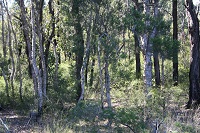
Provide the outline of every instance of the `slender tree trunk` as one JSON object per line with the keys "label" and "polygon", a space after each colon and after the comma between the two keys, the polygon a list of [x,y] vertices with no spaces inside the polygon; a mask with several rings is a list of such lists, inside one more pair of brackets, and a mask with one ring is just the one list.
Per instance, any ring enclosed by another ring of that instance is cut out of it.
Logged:
{"label": "slender tree trunk", "polygon": [[[173,40],[176,42],[178,39],[178,31],[177,16],[177,0],[172,0],[173,2],[173,8],[172,12],[173,20]],[[173,79],[175,87],[177,84],[178,86],[178,48],[174,48],[173,51]]]}
{"label": "slender tree trunk", "polygon": [[[159,86],[161,81],[160,80],[160,66],[159,62],[158,53],[156,52],[153,53],[154,63],[155,77],[156,85]],[[155,4],[154,11],[154,18],[157,19],[158,13],[158,0],[154,0]],[[156,38],[155,37],[157,33],[157,29],[156,26],[155,26],[150,37],[150,39]]]}
{"label": "slender tree trunk", "polygon": [[42,82],[41,73],[42,75],[41,70],[38,69],[36,61],[36,35],[35,20],[35,8],[33,0],[31,0],[31,18],[32,34],[32,49],[31,53],[32,57],[32,63],[35,75],[36,75],[37,81],[38,97],[38,113],[40,114],[42,113],[43,99],[42,84],[43,86]]}
{"label": "slender tree trunk", "polygon": [[141,76],[141,69],[140,56],[140,52],[139,41],[138,37],[136,33],[134,33],[135,47],[135,51],[136,65],[136,77],[138,80]]}
{"label": "slender tree trunk", "polygon": [[21,16],[22,28],[24,37],[26,44],[26,50],[28,58],[29,66],[29,68],[33,81],[35,93],[37,93],[38,89],[37,91],[37,81],[36,76],[34,72],[33,66],[31,60],[32,62],[32,56],[31,52],[32,50],[31,46],[30,33],[30,26],[29,26],[27,21],[26,18],[27,18],[26,16],[26,12],[24,2],[24,0],[21,0],[17,1],[21,11]]}
{"label": "slender tree trunk", "polygon": [[8,21],[8,43],[10,56],[11,64],[11,68],[10,81],[12,93],[12,97],[13,99],[15,95],[14,92],[14,81],[15,67],[15,63],[13,53],[13,51],[11,39],[11,28],[10,30],[11,26],[9,20]]}
{"label": "slender tree trunk", "polygon": [[164,57],[162,55],[161,59],[162,58],[161,70],[162,76],[162,85],[163,87],[165,82],[164,71]]}
{"label": "slender tree trunk", "polygon": [[[154,66],[155,76],[156,86],[160,86],[160,81],[161,83],[160,76],[160,67],[158,55],[158,52],[154,52],[153,54],[154,62]],[[154,0],[155,4],[154,11],[154,18],[157,19],[158,13],[158,0]],[[156,26],[155,26],[152,33],[150,37],[153,38],[155,37],[157,33],[157,29]]]}
{"label": "slender tree trunk", "polygon": [[85,71],[87,70],[87,66],[89,58],[90,51],[91,39],[91,35],[92,19],[92,11],[90,14],[90,19],[89,26],[87,32],[87,40],[86,38],[87,44],[85,52],[85,57],[84,57],[82,66],[81,70],[80,74],[81,72],[81,90],[82,88],[81,93],[81,95],[78,102],[81,102],[79,101],[84,100],[85,85],[86,81],[85,83],[86,78],[85,73],[86,73]]}
{"label": "slender tree trunk", "polygon": [[57,51],[57,43],[56,39],[54,39],[54,43],[53,48],[54,46],[54,51],[55,65],[55,69],[54,82],[54,86],[57,87],[58,87],[58,69],[59,61]]}
{"label": "slender tree trunk", "polygon": [[200,93],[199,76],[199,42],[200,44],[199,35],[199,22],[198,17],[195,10],[192,0],[186,0],[186,9],[188,13],[188,28],[190,36],[191,51],[190,64],[189,81],[190,81],[189,92],[189,100],[187,104],[187,108],[196,107],[196,105],[200,104]]}
{"label": "slender tree trunk", "polygon": [[52,40],[55,36],[55,27],[56,29],[55,23],[56,25],[55,18],[55,11],[54,13],[52,2],[53,4],[53,0],[49,0],[48,4],[49,12],[51,15],[51,22],[50,20],[51,24],[51,33],[47,40],[47,42],[45,46],[45,50],[44,55],[45,53],[45,59],[46,73],[46,83],[47,85],[45,86],[48,86],[48,63],[49,51],[50,45],[52,41]]}
{"label": "slender tree trunk", "polygon": [[[96,54],[97,51],[98,53],[97,48],[98,46],[95,45],[95,43],[91,43],[93,44],[91,50],[92,48],[92,53],[91,51],[92,55],[92,60],[91,67],[90,82],[89,85],[91,87],[93,85],[94,77],[94,71],[95,61],[96,61],[94,57],[93,56],[97,55]],[[99,20],[99,7],[97,3],[95,5],[95,20],[94,18],[92,33],[94,34],[90,35],[93,37],[90,37],[96,41],[96,37],[95,34],[99,34],[96,32],[100,29],[98,28],[97,28]]]}
{"label": "slender tree trunk", "polygon": [[87,87],[88,83],[88,68],[90,55],[90,51],[89,49],[89,54],[86,62],[85,75],[85,84]]}
{"label": "slender tree trunk", "polygon": [[36,20],[35,26],[36,24],[35,28],[36,26],[36,32],[38,36],[39,42],[39,48],[40,60],[40,64],[41,64],[39,68],[40,69],[39,72],[42,72],[40,74],[42,81],[41,79],[42,85],[42,95],[44,95],[46,97],[47,80],[47,70],[45,58],[44,53],[44,37],[42,27],[43,14],[43,10],[44,0],[39,0],[41,1],[35,1],[36,8],[35,13],[37,13],[38,16],[35,17],[35,22]]}
{"label": "slender tree trunk", "polygon": [[[147,31],[145,31],[146,33],[142,36],[142,40],[144,49],[144,82],[146,86],[146,88],[147,94],[148,94],[150,90],[149,90],[152,86],[152,61],[151,56],[152,58],[152,53],[151,48],[152,50],[152,45],[153,44],[149,43],[149,36],[147,32]],[[149,0],[145,0],[144,3],[144,12],[146,16],[149,16],[150,14],[150,9],[148,5],[149,5]],[[150,20],[146,20],[145,24],[147,28],[149,25],[150,27]]]}
{"label": "slender tree trunk", "polygon": [[21,54],[19,51],[17,59],[18,66],[19,76],[19,82],[20,82],[19,86],[19,90],[20,100],[23,101],[22,90],[22,77],[21,64],[21,60],[20,56],[21,58]]}
{"label": "slender tree trunk", "polygon": [[89,86],[91,87],[93,85],[94,77],[94,69],[95,63],[95,59],[92,59],[91,70],[90,75],[90,79]]}
{"label": "slender tree trunk", "polygon": [[107,101],[106,99],[108,106],[109,107],[111,108],[111,103],[110,88],[110,77],[108,68],[109,66],[108,59],[108,55],[106,52],[105,55],[106,53],[105,58],[105,83],[106,95]]}
{"label": "slender tree trunk", "polygon": [[159,61],[158,54],[159,53],[155,52],[153,54],[154,61],[154,65],[155,77],[156,86],[160,86],[160,81],[161,83],[160,76],[160,68]]}
{"label": "slender tree trunk", "polygon": [[[41,74],[42,82],[41,80],[42,84],[42,87],[43,95],[46,96],[47,80],[47,70],[46,63],[44,55],[44,51],[43,44],[42,39],[43,41],[42,36],[42,34],[40,30],[38,34],[39,38],[39,50],[41,61],[42,66],[41,70],[42,68]],[[40,27],[39,29],[41,29]]]}
{"label": "slender tree trunk", "polygon": [[99,75],[100,84],[101,92],[101,106],[103,110],[104,108],[104,93],[103,80],[102,71],[101,64],[101,60],[100,56],[101,54],[100,43],[98,40],[98,61]]}

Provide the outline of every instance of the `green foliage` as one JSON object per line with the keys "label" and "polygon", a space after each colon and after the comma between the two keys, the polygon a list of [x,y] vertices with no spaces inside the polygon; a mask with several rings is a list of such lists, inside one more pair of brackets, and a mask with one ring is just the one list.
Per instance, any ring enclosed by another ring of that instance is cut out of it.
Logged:
{"label": "green foliage", "polygon": [[144,131],[144,130],[146,127],[144,122],[141,116],[137,114],[139,114],[138,111],[140,111],[136,108],[137,109],[133,108],[121,108],[123,109],[118,109],[116,114],[115,119],[120,123],[124,125],[127,125],[133,128],[135,132],[139,132]]}
{"label": "green foliage", "polygon": [[177,53],[174,53],[175,48],[178,52],[180,45],[181,44],[177,41],[173,41],[171,37],[163,37],[159,36],[157,37],[156,37],[151,40],[153,43],[153,51],[161,54],[164,58],[168,59],[172,59],[172,57]]}
{"label": "green foliage", "polygon": [[[67,63],[63,63],[59,65],[58,76],[57,83],[55,83],[54,76],[55,73],[54,68],[51,68],[49,72],[49,87],[48,94],[50,98],[52,98],[53,101],[60,101],[61,103],[70,102],[74,102],[76,97],[76,89],[73,87],[75,87],[75,83],[73,74],[70,74],[73,72],[70,70],[74,68],[71,68],[70,64]],[[53,85],[57,84],[56,85],[56,86]]]}

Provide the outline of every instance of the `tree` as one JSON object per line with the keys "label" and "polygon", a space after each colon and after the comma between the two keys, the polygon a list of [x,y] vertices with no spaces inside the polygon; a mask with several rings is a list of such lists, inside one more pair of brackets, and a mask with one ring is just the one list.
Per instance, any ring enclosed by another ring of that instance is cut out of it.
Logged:
{"label": "tree", "polygon": [[[142,39],[141,41],[143,46],[144,62],[144,82],[146,86],[147,94],[149,93],[149,90],[152,86],[152,58],[151,60],[152,54],[152,43],[149,43],[149,33],[148,28],[150,25],[150,8],[149,4],[150,6],[149,0],[144,0],[144,5],[142,6],[144,6],[145,22],[145,30],[143,36],[142,34]],[[153,34],[150,33],[152,36],[153,38]]]}
{"label": "tree", "polygon": [[2,30],[2,39],[3,49],[3,53],[5,59],[6,57],[7,52],[6,47],[5,41],[4,38],[5,40],[4,31],[4,27],[5,29],[4,22],[4,1],[1,1],[0,5],[1,9],[0,13],[1,11],[2,23],[2,28],[1,26]]}
{"label": "tree", "polygon": [[80,73],[81,73],[81,90],[82,88],[81,93],[78,103],[79,102],[84,99],[85,84],[85,80],[87,80],[86,76],[84,75],[88,72],[86,71],[87,63],[88,59],[89,61],[89,56],[91,41],[91,33],[92,17],[92,12],[91,10],[89,21],[89,26],[87,30],[87,38],[86,42],[87,40],[87,45],[85,51],[83,62]]}
{"label": "tree", "polygon": [[[140,44],[139,39],[139,35],[138,37],[137,32],[133,31],[134,35],[135,47],[135,51],[136,65],[136,78],[138,78],[138,80],[141,76],[141,69],[140,54],[140,48],[139,44],[140,46],[139,42]],[[138,0],[135,0],[134,3],[135,3],[135,7],[138,12],[141,12],[139,8],[139,5]]]}
{"label": "tree", "polygon": [[[20,19],[22,24],[24,37],[26,44],[28,56],[28,59],[31,66],[31,70],[34,87],[35,93],[37,94],[38,98],[38,114],[40,114],[42,113],[43,103],[43,95],[47,96],[46,95],[46,70],[44,54],[43,44],[41,23],[39,17],[42,15],[35,15],[38,14],[40,8],[37,8],[37,1],[32,0],[31,3],[31,18],[30,16],[31,25],[29,25],[28,20],[27,13],[25,7],[24,0],[20,0],[18,1],[17,1],[20,8],[21,15],[21,19]],[[39,56],[40,60],[39,64],[41,64],[41,68],[40,65],[38,68],[38,65],[36,57],[36,52],[39,51]],[[36,45],[39,44],[39,46]],[[38,39],[38,44],[37,42]],[[38,48],[39,50],[36,49]]]}
{"label": "tree", "polygon": [[[173,40],[176,41],[178,40],[178,31],[177,16],[177,0],[172,0],[173,2],[172,14],[173,18]],[[173,49],[173,77],[174,85],[178,85],[178,50],[177,48],[179,47]]]}
{"label": "tree", "polygon": [[188,28],[190,36],[190,43],[191,47],[190,62],[189,81],[190,82],[189,89],[189,100],[186,106],[187,108],[191,108],[197,106],[199,103],[200,105],[200,96],[199,73],[199,42],[200,44],[199,35],[199,25],[198,14],[197,14],[192,0],[187,0],[185,1],[185,5],[188,15]]}
{"label": "tree", "polygon": [[72,8],[71,15],[72,15],[75,33],[74,40],[75,45],[76,67],[75,65],[76,69],[76,76],[77,84],[76,82],[77,94],[77,101],[78,101],[81,95],[81,90],[82,92],[81,85],[81,74],[80,76],[81,68],[83,63],[84,47],[83,30],[81,24],[81,15],[79,11],[79,8],[82,2],[81,0],[73,0],[72,4]]}

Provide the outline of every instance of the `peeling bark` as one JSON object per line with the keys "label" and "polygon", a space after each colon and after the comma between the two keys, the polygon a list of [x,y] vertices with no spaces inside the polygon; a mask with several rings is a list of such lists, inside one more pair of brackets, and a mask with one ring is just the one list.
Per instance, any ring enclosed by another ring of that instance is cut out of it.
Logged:
{"label": "peeling bark", "polygon": [[42,113],[43,98],[42,85],[41,70],[38,69],[36,61],[36,35],[35,20],[35,9],[33,1],[31,1],[31,18],[32,34],[32,52],[31,50],[32,61],[33,69],[37,79],[37,83],[38,95],[38,113]]}

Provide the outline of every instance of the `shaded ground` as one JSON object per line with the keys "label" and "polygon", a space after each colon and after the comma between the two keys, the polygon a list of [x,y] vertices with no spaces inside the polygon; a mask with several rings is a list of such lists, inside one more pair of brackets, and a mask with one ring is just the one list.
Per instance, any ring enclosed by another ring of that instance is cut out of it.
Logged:
{"label": "shaded ground", "polygon": [[[42,119],[37,122],[34,120],[29,118],[29,115],[18,112],[20,111],[7,110],[5,109],[0,111],[0,117],[4,123],[8,126],[9,130],[15,133],[41,133],[39,132],[46,133],[52,132],[59,133],[83,133],[81,132],[90,133],[92,132],[97,133],[106,133],[110,132],[117,133],[129,133],[134,132],[125,124],[129,121],[129,126],[135,130],[137,127],[142,125],[136,125],[133,118],[134,110],[129,115],[129,110],[125,110],[124,115],[117,115],[117,118],[121,117],[122,120],[116,119],[116,117],[113,118],[111,126],[109,128],[108,123],[109,123],[108,118],[112,116],[112,112],[108,111],[104,112],[99,108],[99,104],[95,101],[89,100],[89,102],[85,102],[84,104],[74,107],[65,112],[66,111],[60,111],[52,109],[52,113],[45,114]],[[167,117],[166,117],[158,130],[161,133],[165,131],[167,132],[171,132],[196,133],[200,132],[200,110],[186,110],[182,107],[178,107],[174,104],[170,104],[167,108]],[[6,133],[5,127],[4,127],[0,121],[0,133]],[[114,109],[122,105],[118,102],[113,102],[113,107]],[[136,124],[138,121],[136,116],[136,118]],[[122,117],[126,114],[126,117]]]}
{"label": "shaded ground", "polygon": [[0,132],[5,133],[3,132],[7,132],[6,131],[5,125],[9,128],[10,132],[17,133],[29,133],[33,132],[37,129],[41,129],[41,126],[37,123],[33,122],[33,120],[31,120],[28,116],[27,114],[27,116],[21,115],[15,111],[9,110],[5,110],[5,109],[1,111],[0,112],[0,117],[4,124],[5,124],[4,127],[1,121],[0,126]]}

